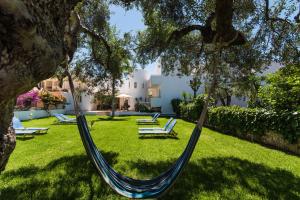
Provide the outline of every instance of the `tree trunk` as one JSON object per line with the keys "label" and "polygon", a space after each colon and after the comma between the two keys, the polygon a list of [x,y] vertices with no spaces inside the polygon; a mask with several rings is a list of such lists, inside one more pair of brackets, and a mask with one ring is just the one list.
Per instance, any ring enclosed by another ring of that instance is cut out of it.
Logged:
{"label": "tree trunk", "polygon": [[226,105],[229,106],[231,105],[231,97],[232,96],[228,95],[226,97]]}
{"label": "tree trunk", "polygon": [[223,106],[226,106],[226,103],[224,98],[220,96],[219,97],[219,98]]}
{"label": "tree trunk", "polygon": [[10,155],[13,151],[15,147],[16,143],[16,138],[14,130],[11,125],[11,121],[13,116],[13,111],[15,103],[15,101],[9,101],[2,104],[0,104],[1,108],[0,113],[1,118],[0,119],[0,168],[0,172],[4,170],[7,163]]}
{"label": "tree trunk", "polygon": [[15,146],[15,135],[13,130],[10,125],[13,114],[13,109],[16,97],[20,94],[29,90],[41,81],[50,77],[54,74],[58,66],[64,59],[64,51],[66,51],[65,30],[71,11],[79,0],[58,0],[54,1],[48,0],[12,0],[0,0],[0,85],[1,89],[0,98],[0,104],[1,108],[0,115],[0,170],[4,170],[9,157]]}
{"label": "tree trunk", "polygon": [[116,83],[115,78],[113,78],[112,85],[112,117],[116,116],[115,115],[115,106],[116,108],[115,103],[115,95],[116,91],[114,90],[116,90],[115,85],[115,81]]}
{"label": "tree trunk", "polygon": [[192,91],[194,92],[193,95],[195,99],[197,96],[197,90]]}
{"label": "tree trunk", "polygon": [[240,45],[245,44],[246,40],[243,34],[235,29],[232,22],[233,18],[233,10],[234,12],[233,4],[233,0],[217,0],[216,3],[215,14],[216,12],[216,23],[217,41],[224,44],[227,43],[227,46],[236,45]]}

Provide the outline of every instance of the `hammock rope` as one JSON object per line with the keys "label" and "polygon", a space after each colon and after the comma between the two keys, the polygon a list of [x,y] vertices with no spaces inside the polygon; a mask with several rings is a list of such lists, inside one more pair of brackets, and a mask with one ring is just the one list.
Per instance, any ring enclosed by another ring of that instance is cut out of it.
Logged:
{"label": "hammock rope", "polygon": [[199,119],[181,156],[173,163],[169,169],[153,179],[147,180],[139,180],[124,176],[115,171],[108,163],[95,144],[91,136],[85,116],[81,112],[75,93],[75,89],[71,74],[69,72],[67,66],[65,71],[68,78],[74,104],[74,110],[76,115],[77,123],[82,142],[89,157],[97,171],[111,188],[121,195],[130,198],[140,199],[151,198],[157,198],[166,192],[174,183],[178,176],[179,176],[190,159],[200,137],[202,130],[208,107],[210,97],[214,90],[216,83],[216,67],[217,63],[215,61],[213,68],[213,80],[204,106]]}

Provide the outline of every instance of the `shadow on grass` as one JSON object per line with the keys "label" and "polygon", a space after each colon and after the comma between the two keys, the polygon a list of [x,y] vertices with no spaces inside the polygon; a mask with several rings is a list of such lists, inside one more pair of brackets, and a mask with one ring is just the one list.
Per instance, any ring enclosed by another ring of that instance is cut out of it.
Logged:
{"label": "shadow on grass", "polygon": [[[6,187],[0,186],[0,199],[45,199],[93,199],[102,196],[108,196],[113,194],[113,192],[99,177],[91,163],[85,155],[77,155],[75,156],[63,157],[53,161],[44,167],[31,166],[5,172],[0,175],[0,182],[7,183],[11,181],[14,182]],[[118,154],[113,152],[104,153],[105,157],[110,164],[113,165],[117,163],[117,158]]]}
{"label": "shadow on grass", "polygon": [[148,126],[155,125],[160,125],[160,123],[158,122],[144,123],[146,122],[136,122],[136,125],[141,125],[146,126],[144,125]]}
{"label": "shadow on grass", "polygon": [[[253,195],[259,198],[274,199],[300,199],[300,177],[296,177],[290,172],[283,170],[270,168],[260,164],[252,163],[248,161],[232,157],[214,157],[212,158],[208,158],[200,159],[195,162],[190,162],[186,167],[183,172],[174,185],[161,199],[177,200],[189,200],[197,197],[201,200],[201,193],[206,195],[209,193],[218,195],[210,198],[214,199],[250,199],[249,194]],[[137,162],[130,162],[129,164],[131,169],[138,170],[140,174],[149,178],[154,177],[170,167],[173,162],[148,162],[144,160],[140,160]]]}
{"label": "shadow on grass", "polygon": [[124,117],[120,116],[120,118],[118,115],[118,118],[114,117],[101,117],[97,119],[99,120],[93,120],[94,122],[101,121],[128,121],[128,117]]}
{"label": "shadow on grass", "polygon": [[34,139],[34,136],[33,135],[29,136],[21,136],[17,135],[16,138],[17,141],[25,141],[29,140]]}
{"label": "shadow on grass", "polygon": [[34,134],[37,136],[42,136],[48,134],[48,132],[38,132]]}
{"label": "shadow on grass", "polygon": [[[216,194],[219,199],[248,199],[255,195],[256,198],[277,199],[299,199],[300,178],[287,171],[278,169],[274,169],[258,164],[232,157],[216,157],[200,159],[189,163],[183,173],[178,179],[174,186],[160,199],[175,199],[185,200],[201,198],[201,195],[211,195]],[[121,199],[121,197],[114,193],[98,176],[96,172],[86,156],[80,155],[76,156],[65,157],[55,160],[42,168],[32,166],[23,168],[17,170],[4,172],[0,177],[0,181],[9,185],[4,187],[0,185],[1,199],[88,199]],[[144,160],[128,163],[128,169],[137,171],[144,178],[153,177],[165,170],[171,165],[171,161],[167,162],[148,162]],[[116,163],[118,154],[111,152],[103,154],[111,165]]]}
{"label": "shadow on grass", "polygon": [[177,134],[175,135],[171,134],[173,135],[169,134],[171,135],[157,135],[153,134],[155,135],[151,134],[153,135],[143,135],[139,136],[139,139],[170,139],[179,140],[179,137],[178,139]]}

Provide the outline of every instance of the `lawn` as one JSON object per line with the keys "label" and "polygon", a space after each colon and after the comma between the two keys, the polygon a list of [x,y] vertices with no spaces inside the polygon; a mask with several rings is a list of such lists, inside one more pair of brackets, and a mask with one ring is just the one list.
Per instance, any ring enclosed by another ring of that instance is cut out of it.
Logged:
{"label": "lawn", "polygon": [[[164,199],[254,199],[300,199],[300,158],[290,155],[213,131],[205,128],[190,162],[171,190],[160,199]],[[112,191],[98,176],[87,158],[78,133],[76,125],[53,125],[54,118],[49,118],[24,122],[24,126],[32,126],[51,127],[47,134],[30,137],[18,137],[16,148],[11,157],[6,170],[0,176],[0,199],[11,200],[22,199],[125,199]],[[91,131],[96,144],[116,170],[126,175],[136,178],[151,178],[166,170],[181,153],[185,147],[194,125],[185,121],[179,120],[175,128],[178,135],[177,138],[139,138],[137,134],[137,126],[135,122],[136,117],[118,117],[113,120],[105,117],[88,116],[88,121],[97,120]],[[159,118],[160,125],[164,124],[168,119]]]}

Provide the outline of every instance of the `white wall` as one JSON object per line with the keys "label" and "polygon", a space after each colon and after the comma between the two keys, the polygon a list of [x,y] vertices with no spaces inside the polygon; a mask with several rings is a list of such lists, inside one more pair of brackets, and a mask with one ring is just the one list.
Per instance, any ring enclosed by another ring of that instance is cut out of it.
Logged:
{"label": "white wall", "polygon": [[[175,98],[182,98],[182,93],[185,92],[192,94],[193,94],[193,90],[192,90],[189,85],[189,81],[193,78],[190,76],[185,76],[181,77],[175,76],[157,76],[153,77],[155,80],[155,82],[160,82],[160,87],[161,109],[162,113],[169,114],[173,113],[172,105],[171,104],[171,100]],[[197,94],[203,93],[204,89],[204,85],[201,85],[201,86],[197,92]]]}
{"label": "white wall", "polygon": [[[26,120],[35,119],[40,118],[49,117],[49,113],[47,111],[43,110],[30,110],[26,111],[14,111],[14,116],[20,119],[21,121]],[[64,114],[65,112],[65,110],[63,109],[57,109],[53,110],[50,110],[50,115],[54,115],[52,114],[57,113]]]}
{"label": "white wall", "polygon": [[[96,106],[93,102],[93,96],[88,94],[85,92],[84,91],[81,95],[81,103],[79,100],[79,105],[81,110],[83,111],[87,111],[96,110]],[[73,98],[71,93],[67,92],[62,92],[62,94],[66,99],[67,104],[66,105],[65,110],[68,111],[74,111],[74,103]]]}
{"label": "white wall", "polygon": [[[134,106],[136,102],[135,98],[139,98],[142,97],[142,101],[145,101],[145,98],[147,98],[147,90],[148,86],[147,81],[148,83],[149,76],[146,70],[140,69],[138,70],[136,70],[124,80],[122,86],[118,88],[119,92],[119,94],[126,94],[132,96],[132,98],[129,98],[129,100],[130,110],[134,110]],[[137,84],[137,88],[134,88],[134,83],[136,82]],[[130,83],[130,87],[129,85]],[[143,86],[144,84],[144,88]]]}

